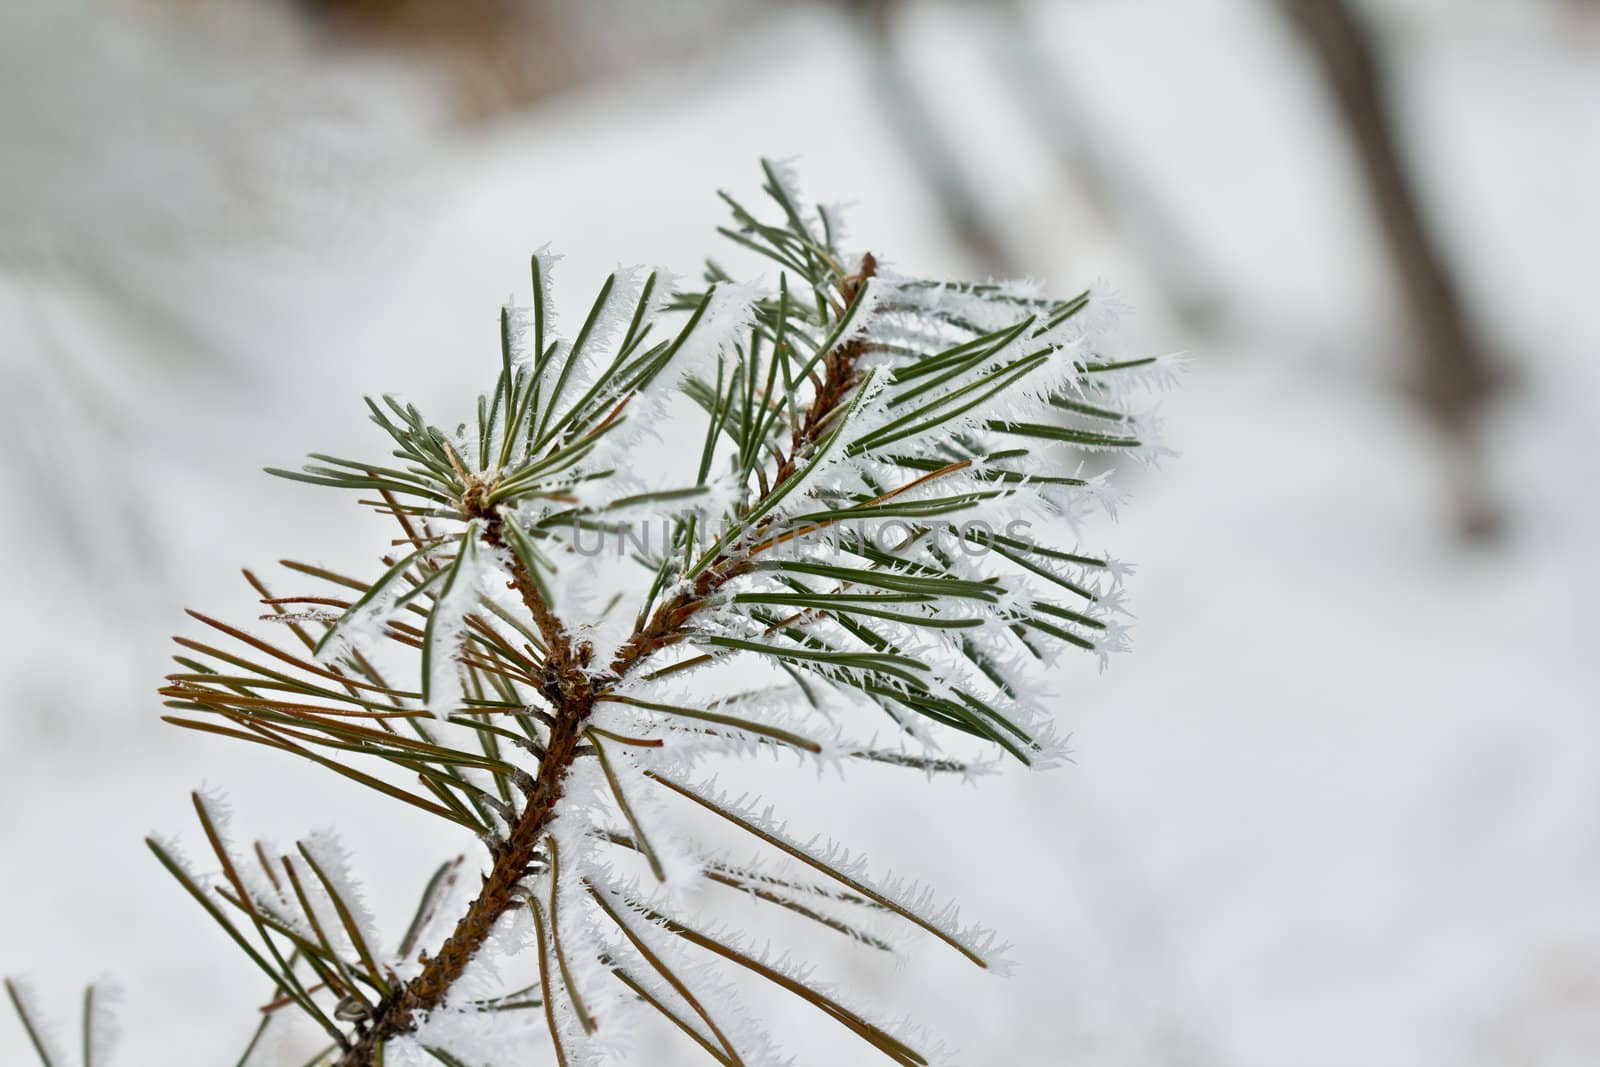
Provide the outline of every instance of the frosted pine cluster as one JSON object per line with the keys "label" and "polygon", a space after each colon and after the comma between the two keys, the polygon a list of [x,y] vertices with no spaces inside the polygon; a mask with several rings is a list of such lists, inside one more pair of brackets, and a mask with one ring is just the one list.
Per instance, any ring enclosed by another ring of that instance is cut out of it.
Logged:
{"label": "frosted pine cluster", "polygon": [[[1173,375],[1172,359],[1120,358],[1107,344],[1116,306],[1093,292],[1058,301],[1026,285],[948,283],[895,274],[881,258],[841,248],[835,213],[806,207],[786,169],[767,164],[770,221],[733,202],[729,239],[777,264],[777,277],[740,285],[714,264],[698,286],[643,269],[614,273],[586,311],[557,314],[557,257],[533,256],[529,302],[503,308],[500,374],[470,420],[443,429],[390,396],[367,401],[392,454],[362,461],[322,456],[286,477],[350,490],[394,521],[398,540],[368,577],[288,564],[319,589],[283,597],[247,574],[264,607],[260,624],[241,628],[192,612],[209,633],[186,639],[164,692],[176,724],[299,756],[463,829],[476,850],[437,869],[409,925],[380,933],[335,841],[318,836],[285,850],[231,841],[220,800],[194,797],[214,864],[193,864],[152,838],[155,854],[271,980],[275,1001],[252,1054],[286,1026],[314,1025],[327,1036],[322,1065],[521,1064],[544,1042],[559,1065],[629,1062],[633,1014],[656,1013],[717,1064],[790,1063],[740,1004],[730,977],[744,971],[804,999],[897,1064],[928,1064],[944,1054],[918,1027],[891,1021],[717,918],[714,888],[802,917],[870,951],[894,951],[894,926],[923,933],[982,968],[1004,969],[1004,944],[926,887],[871,872],[865,859],[718,783],[728,761],[778,753],[834,770],[869,761],[924,775],[993,771],[995,755],[1042,767],[1061,756],[1049,710],[1050,666],[1063,650],[1107,654],[1123,647],[1122,563],[1053,538],[1117,504],[1102,468],[1085,472],[1085,453],[1162,454],[1137,403]],[[699,843],[711,822],[745,842],[738,852]]]}

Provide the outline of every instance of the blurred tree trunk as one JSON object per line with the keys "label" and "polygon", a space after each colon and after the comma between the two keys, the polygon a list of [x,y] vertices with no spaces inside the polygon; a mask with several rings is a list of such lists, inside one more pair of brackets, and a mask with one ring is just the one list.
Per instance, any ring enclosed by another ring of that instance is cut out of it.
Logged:
{"label": "blurred tree trunk", "polygon": [[[1221,300],[1197,265],[1199,258],[1153,194],[1103,146],[1027,16],[1023,0],[982,0],[978,3],[992,36],[990,60],[1038,139],[1054,157],[1107,231],[1120,235],[1149,270],[1171,308],[1192,330],[1214,327]],[[1027,258],[1003,229],[1001,218],[975,183],[961,149],[962,137],[932,106],[899,52],[897,22],[910,0],[840,0],[869,51],[872,78],[889,126],[931,193],[952,234],[972,258],[976,267],[996,276],[1028,274]]]}
{"label": "blurred tree trunk", "polygon": [[469,119],[487,117],[547,96],[581,79],[587,68],[578,36],[579,11],[537,0],[290,0],[293,4],[335,42],[364,44],[404,53],[445,74],[461,116]]}
{"label": "blurred tree trunk", "polygon": [[896,48],[894,22],[903,0],[845,0],[845,5],[870,53],[870,66],[878,97],[896,137],[929,189],[954,237],[962,244],[979,269],[999,277],[1019,273],[1019,257],[973,185],[954,140],[948,136],[945,122],[933,112]]}
{"label": "blurred tree trunk", "polygon": [[1402,158],[1377,36],[1362,15],[1346,0],[1278,0],[1318,64],[1355,151],[1410,320],[1416,363],[1408,384],[1418,404],[1443,435],[1451,451],[1463,531],[1472,538],[1489,538],[1497,533],[1501,518],[1488,490],[1479,451],[1481,423],[1502,382],[1494,359],[1466,314],[1457,282],[1426,220],[1420,196]]}
{"label": "blurred tree trunk", "polygon": [[486,120],[527,107],[567,89],[709,50],[771,12],[772,4],[737,0],[697,0],[693,3],[639,3],[635,0],[285,0],[333,44],[369,48],[403,57],[440,80],[461,120]]}
{"label": "blurred tree trunk", "polygon": [[1189,329],[1206,332],[1217,326],[1224,302],[1199,254],[1154,190],[1104,142],[1088,108],[1080,106],[1075,85],[1063,74],[1040,29],[1029,17],[1027,0],[987,0],[996,26],[994,63],[1023,113],[1058,163],[1108,229],[1121,235],[1156,280],[1171,308]]}

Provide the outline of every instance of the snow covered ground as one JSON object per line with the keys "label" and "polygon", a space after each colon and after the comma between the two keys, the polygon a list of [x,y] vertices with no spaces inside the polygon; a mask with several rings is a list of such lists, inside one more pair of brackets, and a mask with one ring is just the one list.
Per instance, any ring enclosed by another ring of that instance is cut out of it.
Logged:
{"label": "snow covered ground", "polygon": [[[973,6],[930,7],[911,26],[915,68],[974,145],[970,165],[1037,274],[1063,290],[1108,277],[1142,313],[1128,327],[1141,348],[1195,352],[1190,381],[1164,405],[1178,460],[1127,481],[1134,501],[1093,539],[1134,563],[1135,650],[1102,675],[1088,658],[1062,672],[1060,719],[1074,734],[1075,765],[1037,776],[1014,771],[973,788],[867,773],[845,786],[774,773],[769,787],[812,829],[835,832],[896,871],[922,876],[1017,941],[1018,974],[997,980],[918,944],[913,967],[888,971],[820,941],[811,953],[825,975],[934,1025],[968,1064],[1438,1067],[1589,1064],[1600,1045],[1600,679],[1591,606],[1600,591],[1600,320],[1593,310],[1600,225],[1600,25],[1532,0],[1382,4],[1403,55],[1407,137],[1479,315],[1518,372],[1517,393],[1494,427],[1490,462],[1516,518],[1505,545],[1470,550],[1453,541],[1435,442],[1389,387],[1399,362],[1384,274],[1353,177],[1292,41],[1256,2],[1066,0],[1034,10],[1044,39],[1109,143],[1178,219],[1237,309],[1223,337],[1193,337],[1164,313],[1149,270],[1099,226],[1014,114],[984,58],[981,15]],[[417,819],[395,834],[389,807],[306,768],[160,726],[153,692],[181,606],[249,612],[235,568],[292,554],[357,565],[389,534],[329,495],[253,473],[310,449],[359,451],[370,443],[357,397],[382,388],[458,410],[493,365],[498,302],[525,286],[526,253],[547,242],[565,253],[564,278],[597,280],[619,260],[694,269],[722,215],[712,189],[755,190],[758,155],[797,156],[814,196],[850,202],[854,243],[927,273],[965,268],[873,101],[865,54],[837,18],[796,8],[706,59],[563,96],[537,112],[458,132],[446,128],[403,74],[344,61],[333,74],[278,20],[221,6],[192,38],[156,39],[110,7],[42,6],[1,15],[8,68],[0,333],[4,745],[0,747],[0,971],[29,971],[64,1018],[82,981],[110,972],[126,985],[124,1064],[232,1064],[266,991],[142,849],[149,830],[189,832],[186,790],[205,780],[230,792],[242,827],[280,838],[338,824],[381,916],[402,924],[426,870],[466,844]],[[805,1064],[867,1064],[870,1056],[796,1005],[772,1001],[775,1028]],[[198,196],[233,166],[260,187],[236,204]],[[26,1062],[20,1028],[0,1020],[0,1063]],[[191,100],[201,74],[234,95]]]}

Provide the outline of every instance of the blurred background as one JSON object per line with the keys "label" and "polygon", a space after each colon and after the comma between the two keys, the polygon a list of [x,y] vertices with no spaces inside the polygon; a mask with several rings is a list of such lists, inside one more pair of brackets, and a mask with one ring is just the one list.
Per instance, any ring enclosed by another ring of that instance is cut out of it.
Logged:
{"label": "blurred background", "polygon": [[[1090,542],[1134,563],[1135,650],[1099,675],[1091,657],[1063,668],[1059,711],[1076,763],[1055,772],[931,786],[901,775],[761,782],[806,812],[799,828],[839,832],[884,867],[924,877],[1017,941],[1018,975],[996,980],[922,945],[911,968],[883,970],[826,941],[804,947],[823,971],[884,1010],[930,1020],[968,1064],[1194,1067],[1574,1065],[1600,1063],[1600,670],[1593,605],[1600,594],[1600,5],[1572,0],[1013,0],[12,0],[0,7],[0,583],[6,594],[0,676],[0,972],[29,972],[64,1020],[83,981],[110,973],[125,986],[123,1064],[233,1064],[266,991],[142,848],[144,833],[187,829],[187,790],[205,780],[229,790],[243,829],[281,838],[339,825],[382,917],[402,925],[427,870],[466,844],[309,768],[160,725],[155,689],[181,608],[253,612],[237,569],[290,555],[367,570],[387,531],[337,496],[259,475],[312,449],[361,454],[375,444],[358,396],[392,390],[449,419],[492,372],[498,304],[526,287],[526,255],[547,242],[564,254],[565,299],[578,300],[621,259],[695,271],[723,217],[714,189],[754,194],[759,156],[795,157],[812,198],[849,204],[850,245],[923,275],[1040,277],[1060,292],[1107,280],[1130,306],[1128,347],[1194,354],[1188,381],[1163,404],[1175,461],[1123,477],[1132,503]],[[782,999],[762,1006],[802,1064],[867,1064],[869,1054]],[[0,1063],[27,1062],[21,1028],[0,1020]],[[307,1053],[291,1037],[251,1064],[300,1064]],[[684,1063],[674,1043],[642,1062]]]}

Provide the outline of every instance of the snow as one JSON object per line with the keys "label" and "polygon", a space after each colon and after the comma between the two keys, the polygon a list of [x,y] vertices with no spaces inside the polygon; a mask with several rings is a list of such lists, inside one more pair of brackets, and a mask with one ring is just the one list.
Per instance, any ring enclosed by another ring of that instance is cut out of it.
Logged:
{"label": "snow", "polygon": [[[1104,275],[1137,310],[1123,325],[1128,352],[1193,351],[1183,387],[1163,405],[1177,461],[1127,475],[1120,523],[1089,522],[1085,550],[1129,561],[1134,650],[1101,676],[1089,657],[1064,657],[1051,689],[1075,762],[1051,773],[986,775],[981,782],[854,765],[845,782],[784,761],[750,761],[748,786],[889,870],[912,872],[1015,941],[1016,976],[998,981],[926,943],[902,971],[822,932],[799,947],[875,1015],[928,1021],[971,1063],[1305,1067],[1582,1063],[1600,1007],[1600,824],[1592,605],[1600,586],[1600,376],[1592,302],[1600,39],[1553,3],[1382,3],[1403,51],[1407,138],[1480,315],[1518,369],[1517,393],[1494,427],[1490,457],[1516,526],[1506,546],[1470,551],[1452,543],[1437,445],[1388,387],[1400,362],[1384,272],[1336,135],[1287,33],[1245,0],[1129,4],[1083,0],[1034,11],[1097,130],[1165,203],[1236,307],[1224,337],[1198,336],[1163,315],[1153,273],[1065,187],[973,54],[982,16],[966,5],[930,6],[910,22],[912,65],[975,145],[970,161],[1049,292],[1075,291]],[[458,132],[383,100],[423,96],[401,73],[373,65],[312,79],[311,49],[265,15],[218,14],[170,48],[119,14],[80,38],[90,7],[62,4],[1,47],[71,40],[26,68],[38,79],[0,208],[5,240],[0,321],[3,433],[6,743],[0,750],[0,961],[36,976],[45,1016],[70,1018],[83,982],[108,969],[124,980],[122,1065],[234,1062],[269,990],[143,849],[152,826],[196,842],[184,792],[202,778],[223,783],[246,824],[282,841],[333,823],[355,854],[382,930],[401,931],[433,867],[473,843],[311,767],[159,725],[153,691],[181,604],[247,617],[261,609],[232,568],[248,562],[282,594],[299,590],[267,564],[285,554],[370,574],[373,539],[393,535],[334,494],[253,474],[306,451],[371,450],[358,393],[383,388],[456,411],[497,369],[497,297],[525,289],[530,251],[559,248],[564,295],[598,283],[619,258],[694,272],[722,216],[716,186],[754,200],[758,155],[794,156],[808,195],[846,200],[852,244],[917,275],[966,270],[876,109],[857,45],[826,12],[790,10],[722,56],[567,95],[537,112]],[[800,1063],[868,1064],[873,1055],[804,1006],[750,990],[752,1013]],[[372,132],[353,149],[321,125],[242,123],[255,84],[288,116],[322,114],[330,92]],[[209,169],[217,128],[233,132],[278,197],[224,197]],[[188,349],[104,294],[103,277],[122,278],[200,341]],[[41,234],[97,271],[40,268]],[[20,1027],[0,1021],[0,1061],[29,1062]],[[210,85],[246,86],[188,111],[196,68]],[[304,1061],[305,1034],[286,1034],[272,1063]]]}

